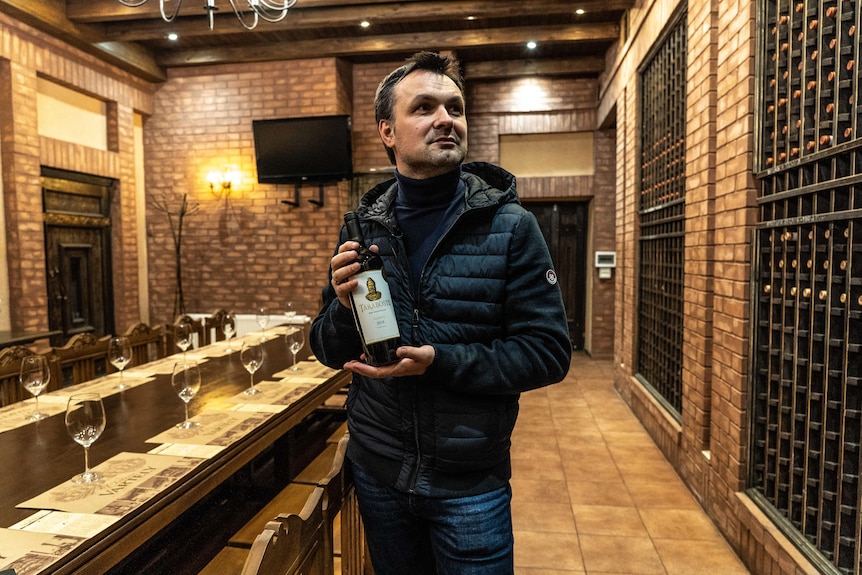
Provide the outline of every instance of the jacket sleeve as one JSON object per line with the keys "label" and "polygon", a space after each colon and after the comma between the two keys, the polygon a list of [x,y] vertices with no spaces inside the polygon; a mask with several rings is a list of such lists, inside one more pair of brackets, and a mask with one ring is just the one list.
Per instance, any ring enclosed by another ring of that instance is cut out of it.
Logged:
{"label": "jacket sleeve", "polygon": [[[339,369],[348,361],[352,359],[359,359],[363,352],[361,340],[353,318],[352,312],[340,304],[331,285],[331,268],[328,273],[328,280],[322,294],[323,305],[317,317],[313,320],[310,331],[309,338],[311,348],[316,358],[325,365],[332,368]],[[338,245],[346,241],[343,229]]]}
{"label": "jacket sleeve", "polygon": [[436,359],[426,375],[455,392],[476,394],[515,394],[561,381],[568,371],[571,359],[572,349],[561,292],[547,247],[535,217],[526,210],[513,231],[507,256],[505,299],[502,312],[503,329],[501,337],[490,342],[441,344],[435,345]]}

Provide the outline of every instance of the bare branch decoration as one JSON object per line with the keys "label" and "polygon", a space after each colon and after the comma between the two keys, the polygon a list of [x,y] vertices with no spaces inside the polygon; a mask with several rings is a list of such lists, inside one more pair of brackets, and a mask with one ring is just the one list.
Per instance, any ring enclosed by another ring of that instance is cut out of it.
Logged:
{"label": "bare branch decoration", "polygon": [[199,204],[188,205],[188,194],[183,193],[181,197],[181,202],[178,210],[173,211],[166,198],[150,197],[150,205],[167,216],[174,246],[175,260],[176,288],[174,306],[174,317],[185,314],[184,297],[182,282],[182,262],[181,253],[183,234],[183,226],[185,217],[193,215],[199,211]]}

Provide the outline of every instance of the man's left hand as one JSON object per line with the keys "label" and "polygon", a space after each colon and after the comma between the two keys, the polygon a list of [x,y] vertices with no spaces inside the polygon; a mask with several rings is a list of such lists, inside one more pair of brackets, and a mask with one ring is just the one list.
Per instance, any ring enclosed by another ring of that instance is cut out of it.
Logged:
{"label": "man's left hand", "polygon": [[430,345],[424,345],[420,347],[402,346],[397,349],[396,353],[401,360],[393,364],[377,367],[372,366],[357,360],[352,360],[344,364],[343,368],[357,374],[376,379],[388,377],[399,377],[420,375],[424,374],[435,358],[435,349]]}

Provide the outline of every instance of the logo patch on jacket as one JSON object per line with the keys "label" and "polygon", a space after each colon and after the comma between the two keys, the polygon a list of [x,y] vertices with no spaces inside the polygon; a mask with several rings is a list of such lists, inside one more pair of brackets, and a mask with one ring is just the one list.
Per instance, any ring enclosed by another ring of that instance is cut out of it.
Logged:
{"label": "logo patch on jacket", "polygon": [[556,272],[552,269],[550,269],[546,271],[546,279],[550,285],[555,285],[557,282],[557,276]]}

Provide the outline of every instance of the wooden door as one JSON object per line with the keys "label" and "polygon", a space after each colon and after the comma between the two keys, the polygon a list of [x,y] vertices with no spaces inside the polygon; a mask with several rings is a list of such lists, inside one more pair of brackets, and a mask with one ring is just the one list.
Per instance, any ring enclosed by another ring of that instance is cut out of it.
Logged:
{"label": "wooden door", "polygon": [[48,279],[48,308],[50,329],[61,329],[65,339],[82,332],[90,332],[99,337],[114,332],[112,286],[110,270],[110,202],[112,181],[96,177],[43,169],[42,181],[45,227],[46,272]]}
{"label": "wooden door", "polygon": [[570,336],[574,349],[583,349],[585,336],[586,281],[587,267],[586,255],[588,202],[568,202],[536,203],[528,202],[523,205],[536,216],[548,246],[558,277],[566,310]]}

